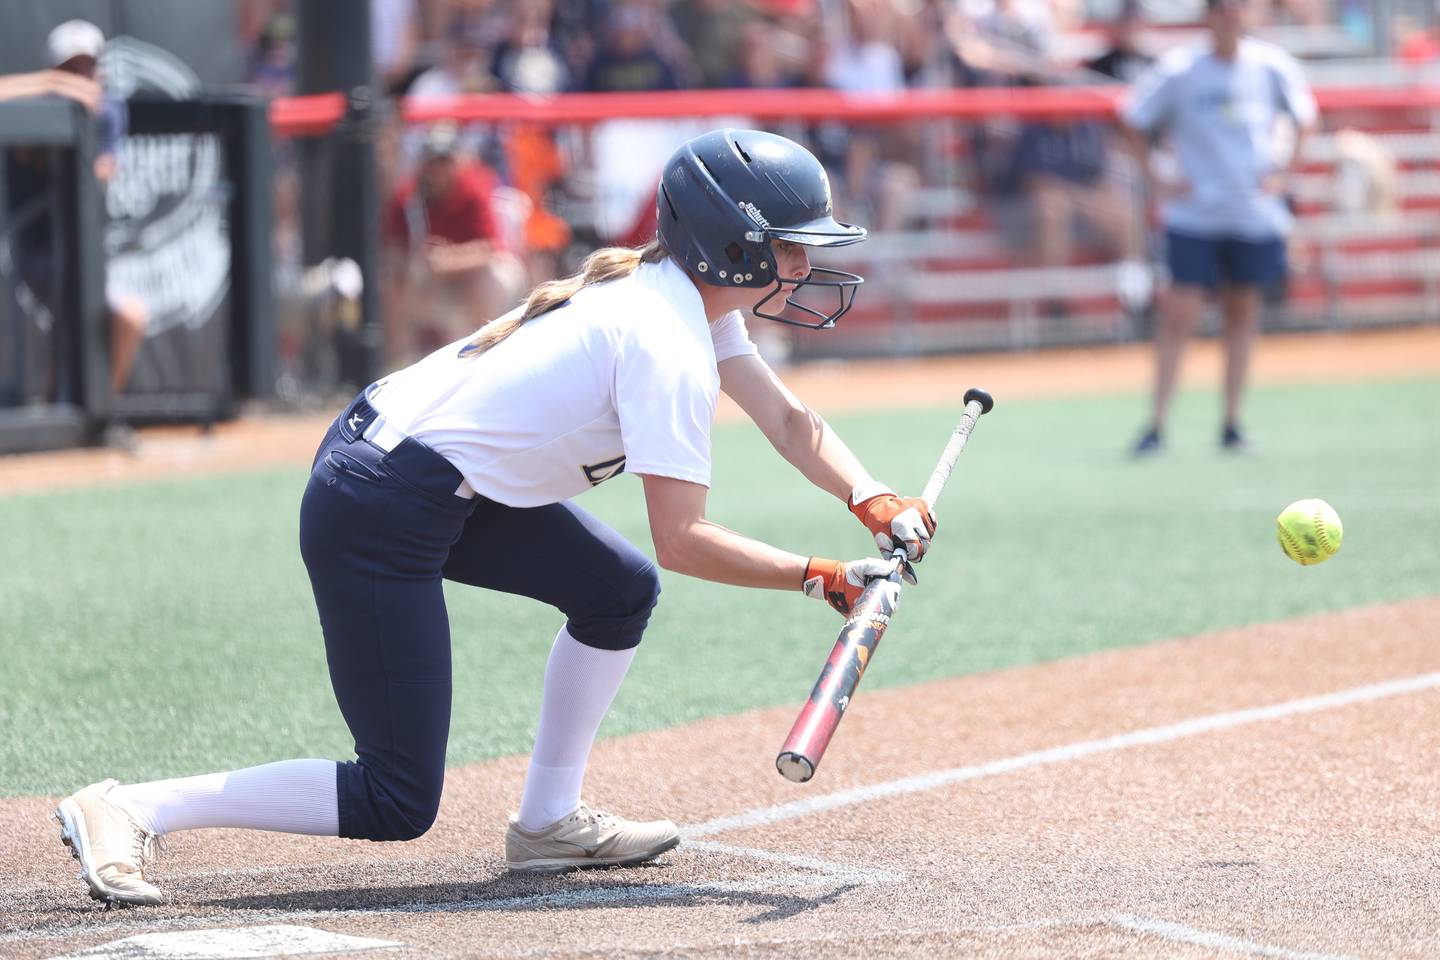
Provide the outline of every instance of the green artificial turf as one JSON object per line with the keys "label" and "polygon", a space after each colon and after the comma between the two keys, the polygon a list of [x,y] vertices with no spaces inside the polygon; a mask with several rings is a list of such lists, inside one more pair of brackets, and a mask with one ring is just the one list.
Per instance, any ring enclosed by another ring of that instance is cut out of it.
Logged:
{"label": "green artificial turf", "polygon": [[[1420,380],[1356,386],[1256,390],[1247,413],[1260,452],[1244,459],[1218,452],[1215,395],[1189,393],[1178,400],[1166,455],[1138,464],[1124,455],[1144,416],[1139,396],[1021,403],[1002,397],[976,432],[939,504],[940,533],[866,678],[865,688],[905,684],[1366,603],[1440,593],[1440,380]],[[329,690],[318,624],[296,542],[303,469],[0,498],[0,795],[63,792],[106,775],[129,780],[223,769],[292,756],[349,757],[350,742]],[[835,637],[840,617],[796,593],[760,592],[697,582],[666,573],[662,604],[603,732],[614,735],[804,698]],[[528,750],[547,650],[560,617],[535,602],[448,586],[454,640],[455,704],[449,759],[459,763]],[[840,504],[810,487],[747,424],[716,428],[712,519],[797,552],[849,558],[869,553],[868,535]],[[959,412],[950,409],[839,418],[834,425],[879,477],[908,491],[919,491]],[[1345,521],[1345,547],[1326,565],[1302,569],[1284,557],[1274,539],[1274,516],[1290,501],[1315,495],[1329,500]],[[649,551],[640,484],[623,476],[581,500]],[[757,764],[768,765],[775,743],[756,744]]]}

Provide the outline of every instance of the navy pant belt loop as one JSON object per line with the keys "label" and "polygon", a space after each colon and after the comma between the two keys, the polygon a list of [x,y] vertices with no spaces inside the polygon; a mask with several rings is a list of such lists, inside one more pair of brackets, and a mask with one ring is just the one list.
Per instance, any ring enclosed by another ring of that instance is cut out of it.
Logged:
{"label": "navy pant belt loop", "polygon": [[362,438],[366,430],[379,414],[368,401],[363,390],[342,413],[339,427],[341,435],[347,442],[354,442]]}

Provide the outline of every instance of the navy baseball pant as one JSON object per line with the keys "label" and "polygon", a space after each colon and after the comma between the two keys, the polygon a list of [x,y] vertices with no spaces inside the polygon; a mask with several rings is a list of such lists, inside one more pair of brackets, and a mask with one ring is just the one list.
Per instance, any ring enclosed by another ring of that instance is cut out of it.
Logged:
{"label": "navy baseball pant", "polygon": [[341,711],[355,740],[356,761],[338,764],[339,836],[375,840],[410,840],[423,834],[434,821],[441,795],[451,704],[450,635],[441,579],[527,596],[555,606],[567,616],[569,632],[577,641],[603,649],[625,649],[638,644],[659,594],[659,581],[653,562],[612,529],[568,502],[533,508],[512,508],[478,496],[468,500],[454,494],[463,477],[446,459],[410,437],[387,453],[361,436],[376,415],[361,394],[331,427],[319,448],[301,505],[300,542],[323,629],[330,676]]}

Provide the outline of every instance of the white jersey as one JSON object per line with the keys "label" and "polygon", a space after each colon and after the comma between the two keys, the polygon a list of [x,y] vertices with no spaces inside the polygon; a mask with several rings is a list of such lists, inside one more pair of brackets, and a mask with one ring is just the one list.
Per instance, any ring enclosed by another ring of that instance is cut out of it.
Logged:
{"label": "white jersey", "polygon": [[1173,51],[1138,80],[1122,115],[1128,125],[1141,131],[1168,135],[1178,155],[1190,193],[1165,203],[1162,216],[1168,228],[1205,237],[1231,235],[1254,240],[1285,236],[1293,223],[1282,198],[1261,189],[1265,177],[1281,165],[1277,118],[1286,114],[1302,127],[1314,123],[1317,108],[1297,62],[1279,47],[1244,37],[1232,62],[1216,59],[1207,43]]}
{"label": "white jersey", "polygon": [[719,391],[718,362],[756,352],[738,311],[708,324],[699,293],[682,268],[668,259],[656,264],[643,264],[629,277],[583,288],[565,304],[523,324],[505,340],[479,355],[461,356],[467,337],[380,381],[369,400],[388,425],[426,444],[455,466],[478,494],[512,507],[534,507],[572,498],[622,471],[665,476],[705,485],[710,484],[710,433]]}

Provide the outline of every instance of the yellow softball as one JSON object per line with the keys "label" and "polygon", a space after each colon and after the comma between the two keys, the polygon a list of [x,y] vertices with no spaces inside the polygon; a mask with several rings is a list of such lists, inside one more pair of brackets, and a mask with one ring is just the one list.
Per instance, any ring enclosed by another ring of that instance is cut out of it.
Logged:
{"label": "yellow softball", "polygon": [[1304,499],[1290,504],[1277,517],[1277,538],[1286,556],[1303,565],[1317,564],[1332,556],[1341,548],[1343,527],[1337,512],[1322,499]]}

